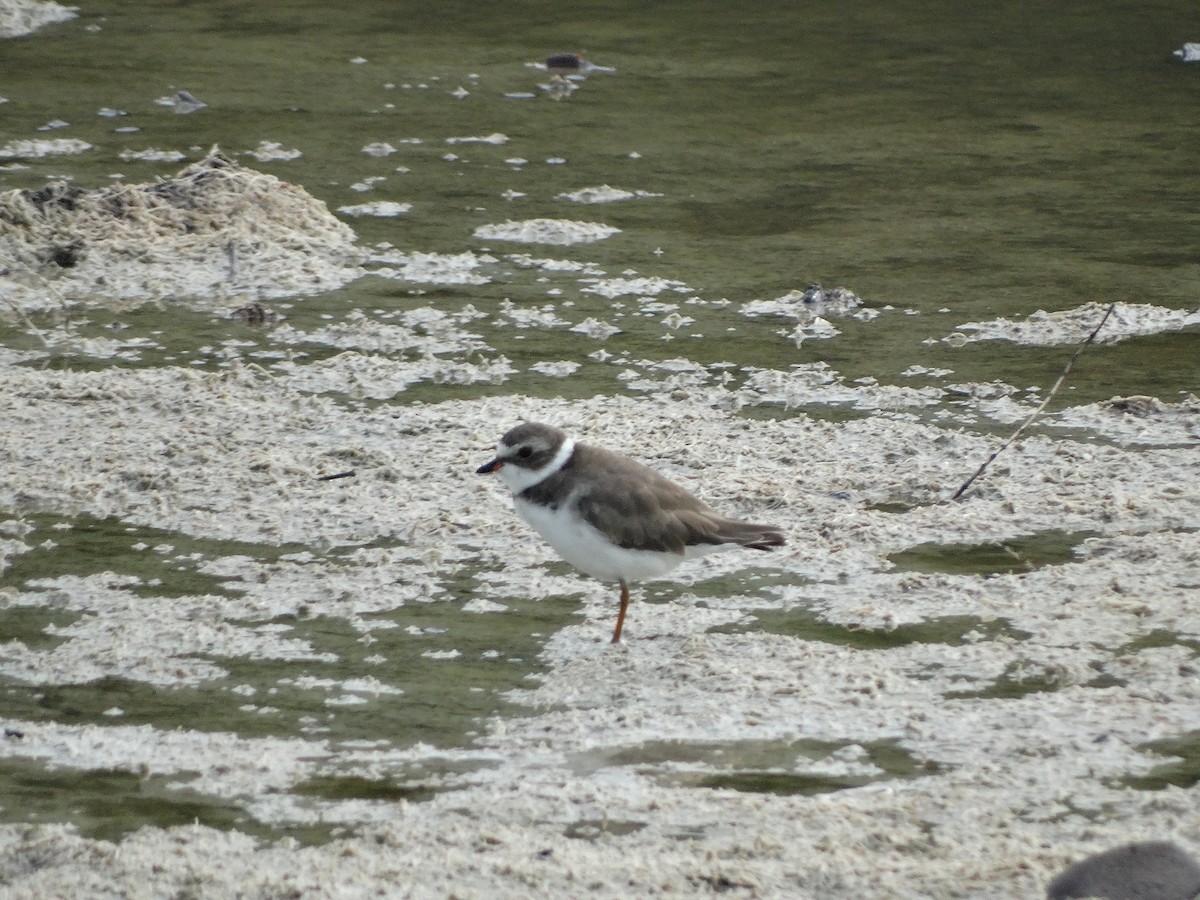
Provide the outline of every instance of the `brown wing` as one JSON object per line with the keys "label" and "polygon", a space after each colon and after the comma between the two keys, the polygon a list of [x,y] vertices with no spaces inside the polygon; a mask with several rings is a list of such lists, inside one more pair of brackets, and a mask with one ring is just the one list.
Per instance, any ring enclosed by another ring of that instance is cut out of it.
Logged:
{"label": "brown wing", "polygon": [[578,510],[589,523],[610,536],[617,545],[625,548],[683,553],[688,545],[735,543],[760,549],[781,545],[784,537],[777,530],[721,517],[687,491],[656,472],[629,459],[599,448],[578,444],[573,462],[578,462],[589,476],[578,483],[573,499]]}

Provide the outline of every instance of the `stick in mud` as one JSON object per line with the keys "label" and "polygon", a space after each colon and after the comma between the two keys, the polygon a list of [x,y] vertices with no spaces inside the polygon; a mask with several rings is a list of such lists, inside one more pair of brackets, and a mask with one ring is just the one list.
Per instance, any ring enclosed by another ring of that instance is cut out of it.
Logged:
{"label": "stick in mud", "polygon": [[1099,322],[1084,341],[1079,346],[1068,361],[1063,371],[1051,389],[1035,410],[1029,416],[998,449],[994,451],[972,476],[961,486],[951,498],[951,502],[959,500],[975,480],[980,477],[997,457],[1024,432],[1043,411],[1064,383],[1076,360],[1086,347],[1091,344],[1115,308],[1115,302],[1109,305]]}

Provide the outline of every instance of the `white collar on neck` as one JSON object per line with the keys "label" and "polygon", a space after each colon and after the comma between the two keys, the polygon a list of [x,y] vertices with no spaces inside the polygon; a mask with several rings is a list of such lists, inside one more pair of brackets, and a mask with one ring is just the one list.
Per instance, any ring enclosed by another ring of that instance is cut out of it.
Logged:
{"label": "white collar on neck", "polygon": [[575,441],[568,437],[564,441],[555,455],[547,464],[537,470],[532,470],[510,463],[506,463],[500,467],[500,474],[512,492],[518,494],[530,487],[534,486],[563,468],[571,457],[575,449]]}

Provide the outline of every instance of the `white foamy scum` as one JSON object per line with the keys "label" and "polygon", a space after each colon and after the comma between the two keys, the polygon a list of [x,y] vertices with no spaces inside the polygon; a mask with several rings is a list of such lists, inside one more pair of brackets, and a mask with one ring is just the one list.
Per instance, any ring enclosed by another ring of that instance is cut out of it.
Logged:
{"label": "white foamy scum", "polygon": [[1055,416],[1051,421],[1053,425],[1070,428],[1083,428],[1103,435],[1123,445],[1185,445],[1200,442],[1200,398],[1193,394],[1177,404],[1165,403],[1156,398],[1143,396],[1119,397],[1099,403],[1070,408]]}
{"label": "white foamy scum", "polygon": [[306,366],[281,362],[276,368],[292,376],[295,387],[299,390],[315,393],[337,393],[353,398],[366,398],[380,400],[392,398],[417,382],[463,385],[480,384],[500,385],[516,371],[505,356],[473,362],[440,359],[432,357],[409,361],[351,354],[344,354]]}
{"label": "white foamy scum", "polygon": [[684,282],[656,277],[617,277],[615,278],[586,278],[582,280],[585,285],[581,290],[586,293],[593,293],[609,299],[629,295],[647,295],[654,296],[666,291],[684,293],[690,290]]}
{"label": "white foamy scum", "polygon": [[[1077,308],[1050,313],[1039,311],[1031,314],[1024,320],[1017,321],[1001,318],[988,322],[965,323],[959,326],[960,331],[942,339],[948,343],[955,344],[986,340],[1006,340],[1021,344],[1043,346],[1081,343],[1103,319],[1108,304],[1090,303]],[[1116,302],[1114,311],[1095,338],[1099,342],[1115,342],[1137,336],[1177,330],[1200,323],[1200,310],[1176,310],[1144,304]]]}
{"label": "white foamy scum", "polygon": [[353,232],[303,189],[237,164],[216,150],[171,178],[151,183],[111,186],[89,190],[58,182],[36,191],[11,191],[0,195],[0,257],[6,260],[8,273],[0,278],[0,293],[10,306],[29,311],[82,302],[124,304],[156,300],[185,301],[205,306],[212,297],[243,293],[267,298],[312,293],[337,287],[363,274]]}
{"label": "white foamy scum", "polygon": [[491,279],[479,269],[486,269],[496,262],[496,258],[489,255],[466,252],[455,254],[426,253],[418,251],[407,253],[391,250],[372,256],[371,261],[382,265],[370,270],[372,275],[415,283],[447,285],[458,284],[487,284]]}
{"label": "white foamy scum", "polygon": [[44,26],[70,20],[78,16],[78,7],[63,6],[51,0],[0,0],[0,39],[18,37],[29,34]]}
{"label": "white foamy scum", "polygon": [[501,133],[493,133],[486,136],[470,136],[450,137],[445,139],[446,144],[483,143],[481,144],[502,145],[508,143],[509,137]]}
{"label": "white foamy scum", "polygon": [[163,162],[179,162],[187,158],[185,153],[175,150],[160,150],[156,148],[148,148],[144,150],[137,151],[126,148],[119,152],[118,158],[124,161]]}
{"label": "white foamy scum", "polygon": [[1185,42],[1182,47],[1172,52],[1173,56],[1184,62],[1200,62],[1200,43],[1194,42]]}
{"label": "white foamy scum", "polygon": [[287,148],[278,142],[262,140],[254,150],[244,151],[244,155],[250,156],[260,163],[268,162],[289,161],[300,158],[303,152],[295,148]]}
{"label": "white foamy scum", "polygon": [[617,228],[598,223],[556,219],[541,218],[522,221],[510,220],[504,223],[479,226],[474,231],[475,238],[540,244],[569,245],[594,242],[605,239],[619,232]]}
{"label": "white foamy scum", "polygon": [[0,159],[23,158],[40,158],[48,156],[76,155],[93,149],[93,145],[85,141],[77,139],[22,139],[8,142],[0,148]]}
{"label": "white foamy scum", "polygon": [[[943,502],[995,441],[886,412],[840,423],[806,416],[750,421],[734,410],[778,394],[777,402],[851,402],[853,389],[828,372],[769,373],[733,392],[685,357],[658,364],[661,372],[689,378],[669,392],[571,401],[507,397],[354,408],[324,398],[323,390],[387,397],[407,381],[406,362],[362,351],[408,353],[422,317],[382,324],[361,317],[317,333],[277,328],[279,339],[344,347],[342,355],[307,365],[295,359],[272,370],[236,364],[215,375],[174,368],[80,372],[14,368],[6,374],[0,454],[21,477],[0,483],[3,507],[113,517],[195,537],[355,548],[336,562],[299,552],[269,565],[236,555],[206,561],[203,570],[238,585],[233,595],[147,599],[126,579],[62,576],[1,601],[96,611],[54,632],[54,647],[5,644],[4,673],[49,684],[114,676],[158,686],[220,683],[223,659],[303,659],[315,650],[284,624],[295,611],[343,622],[368,641],[386,613],[431,603],[459,602],[473,616],[514,616],[507,598],[582,596],[584,617],[549,637],[544,675],[512,696],[528,713],[485,723],[478,741],[464,750],[329,743],[314,735],[281,740],[138,726],[7,720],[0,756],[79,769],[110,768],[228,799],[264,823],[349,825],[353,831],[325,846],[267,843],[199,826],[143,829],[114,846],[54,825],[0,827],[0,862],[11,898],[106,895],[151,883],[162,894],[201,884],[208,895],[360,896],[396,888],[414,897],[692,896],[720,885],[757,897],[1040,897],[1053,872],[1101,846],[1166,836],[1194,850],[1200,815],[1194,789],[1132,790],[1121,784],[1163,762],[1145,743],[1200,730],[1200,692],[1190,646],[1147,638],[1168,633],[1197,640],[1200,470],[1194,443],[1170,445],[1200,427],[1196,404],[1143,405],[1142,429],[1164,428],[1162,446],[1127,448],[1068,437],[1032,437],[1013,447],[964,503]],[[523,419],[563,422],[577,436],[641,457],[724,511],[781,525],[790,544],[777,554],[720,554],[678,570],[683,592],[669,602],[634,604],[624,645],[610,647],[612,590],[548,564],[554,555],[521,527],[500,487],[473,473],[505,426]],[[1062,558],[997,575],[904,571],[887,557],[930,544],[986,545],[1044,533],[1080,535]],[[442,759],[469,773],[431,778],[443,791],[426,802],[312,798],[291,789],[328,770],[375,779]],[[348,677],[287,682],[287,688],[320,692],[331,710],[404,702],[389,666]],[[713,788],[757,753],[759,776],[861,785],[812,795]],[[474,311],[444,320],[435,340],[458,347]],[[463,565],[482,566],[470,598],[454,594],[448,582]],[[829,640],[789,634],[791,620],[822,622]],[[7,545],[19,552],[28,532],[16,518],[0,528]],[[412,654],[449,664],[460,652],[413,644]],[[235,685],[248,707],[272,716],[270,698]],[[926,402],[915,389],[894,397],[898,409]],[[356,479],[314,481],[353,462]],[[949,629],[950,639],[921,637],[926,627]]]}
{"label": "white foamy scum", "polygon": [[[166,609],[160,597],[143,597],[128,590],[138,584],[136,580],[119,581],[107,575],[82,578],[68,576],[33,583],[40,591],[9,597],[10,606],[44,606],[48,597],[61,609],[85,610],[90,614],[75,625],[53,629],[50,633],[66,642],[53,650],[32,649],[18,643],[7,645],[0,672],[28,683],[52,685],[121,676],[156,685],[191,685],[224,677],[228,672],[197,655],[206,652],[233,659],[251,654],[262,659],[322,659],[307,643],[234,625],[225,619],[236,611],[227,607],[221,617],[188,623],[181,620],[176,612]],[[221,597],[196,598],[217,608],[223,603]]]}
{"label": "white foamy scum", "polygon": [[393,201],[377,201],[375,202],[343,206],[338,208],[338,212],[347,215],[355,216],[396,217],[411,211],[412,204]]}
{"label": "white foamy scum", "polygon": [[847,288],[841,287],[826,290],[819,284],[814,283],[803,291],[793,290],[772,300],[754,300],[741,305],[742,314],[751,317],[767,315],[780,316],[799,320],[803,325],[822,316],[839,316],[850,315],[856,310],[862,311],[863,300]]}
{"label": "white foamy scum", "polygon": [[587,187],[557,195],[556,199],[562,199],[585,204],[598,204],[638,198],[654,198],[663,196],[662,194],[639,190],[631,191],[613,187],[606,184],[593,187]]}
{"label": "white foamy scum", "polygon": [[[961,503],[948,498],[998,444],[973,426],[1023,420],[1040,392],[913,364],[896,385],[797,358],[787,343],[829,338],[894,311],[818,285],[738,306],[783,351],[747,369],[690,344],[727,305],[677,277],[569,258],[356,246],[352,230],[302,190],[214,155],[164,181],[86,191],[63,185],[0,196],[0,253],[21,263],[0,285],[25,343],[1,349],[0,568],[13,576],[0,610],[27,630],[0,638],[0,676],[47,701],[89,687],[107,692],[92,724],[9,710],[0,744],[3,765],[136,779],[140,798],[210,797],[252,821],[227,829],[146,827],[113,844],[52,824],[0,824],[0,893],[11,898],[138,896],[691,897],[712,893],[821,900],[1042,897],[1053,873],[1091,852],[1131,840],[1169,839],[1200,852],[1197,787],[1134,787],[1172,761],[1162,748],[1200,732],[1195,642],[1200,641],[1200,400],[1117,397],[1058,411],[1001,455]],[[610,646],[615,592],[565,567],[516,517],[503,487],[475,473],[505,429],[522,420],[544,420],[648,463],[726,513],[783,528],[789,544],[774,553],[734,552],[688,563],[631,607],[624,645]],[[493,691],[498,660],[518,664],[506,714],[473,721],[469,738],[396,747],[374,723],[419,709],[413,664],[455,683],[470,666]],[[135,305],[153,297],[222,312],[240,324],[193,355],[170,358],[173,335],[26,311],[73,302]],[[132,575],[108,554],[87,571],[21,576],[19,566],[63,559],[93,519],[145,533],[126,552],[160,577]],[[1106,308],[1096,305],[958,333],[1048,344],[1085,337]],[[599,223],[536,219],[483,227],[476,238],[567,245],[615,233]],[[306,309],[247,301],[339,286],[370,268],[379,307]],[[1114,337],[1194,326],[1194,313],[1123,303],[1108,324]],[[140,691],[189,703],[183,726],[131,724]],[[238,828],[339,828],[327,844],[256,841]],[[280,727],[281,737],[247,737],[212,708]],[[311,790],[324,777],[381,786],[352,797]],[[539,630],[539,659],[514,659],[513,639]],[[589,369],[611,382],[613,396],[579,390]],[[486,153],[500,136],[449,139]],[[485,634],[478,648],[460,637],[464,620]],[[626,199],[588,188],[575,201]],[[290,717],[297,696],[317,714]],[[399,799],[409,785],[431,796]]]}

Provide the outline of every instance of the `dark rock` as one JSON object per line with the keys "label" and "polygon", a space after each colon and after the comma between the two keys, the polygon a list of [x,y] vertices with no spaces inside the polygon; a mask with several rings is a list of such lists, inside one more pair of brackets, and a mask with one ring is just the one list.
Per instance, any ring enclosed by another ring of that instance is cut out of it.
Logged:
{"label": "dark rock", "polygon": [[1193,900],[1200,892],[1200,864],[1171,842],[1141,842],[1127,845],[1089,856],[1060,873],[1050,884],[1047,895],[1050,900],[1093,897],[1109,900]]}

